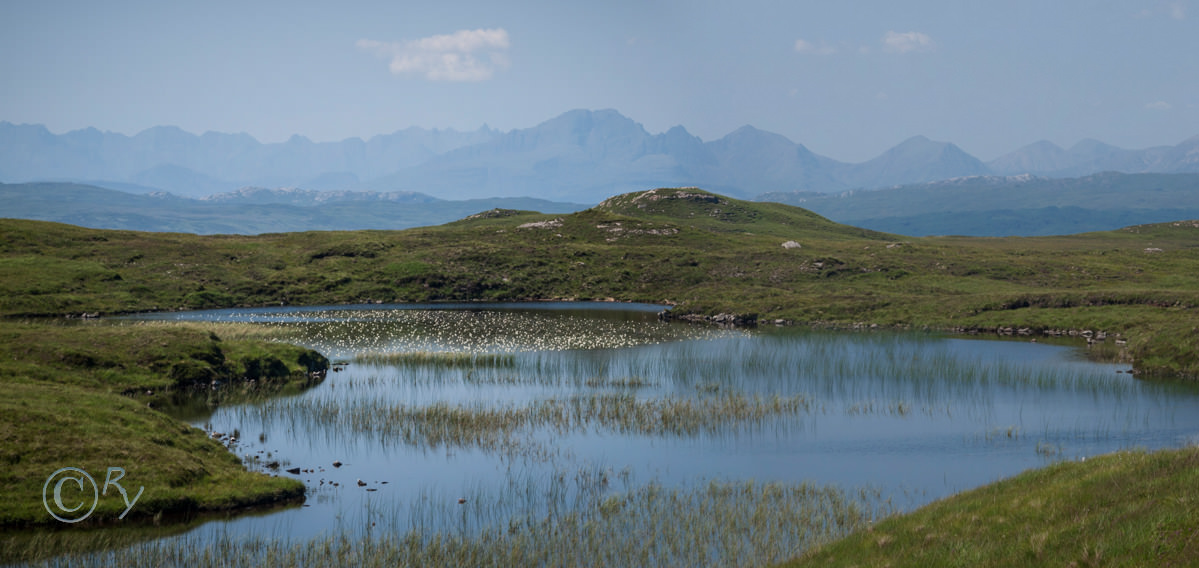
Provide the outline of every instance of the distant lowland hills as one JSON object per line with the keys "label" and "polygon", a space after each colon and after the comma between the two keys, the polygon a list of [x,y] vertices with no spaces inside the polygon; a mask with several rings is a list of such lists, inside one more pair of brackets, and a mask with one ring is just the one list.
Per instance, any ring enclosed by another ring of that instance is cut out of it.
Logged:
{"label": "distant lowland hills", "polygon": [[[839,193],[775,192],[758,195],[756,200],[798,205],[840,223],[883,232],[913,236],[944,235],[989,236],[1044,236],[1110,230],[1128,226],[1199,218],[1199,174],[1133,174],[1106,173],[1076,178],[1057,179],[1028,176],[978,176],[873,190],[844,191]],[[163,193],[140,194],[88,185],[57,182],[0,184],[1,217],[60,222],[92,228],[204,234],[253,234],[321,230],[393,230],[442,224],[492,209],[569,213],[588,208],[585,204],[516,197],[456,200],[442,200],[417,192],[327,191],[251,187],[198,199]]]}
{"label": "distant lowland hills", "polygon": [[247,134],[189,133],[173,127],[155,127],[132,136],[88,129],[53,135],[44,126],[0,123],[0,177],[4,216],[65,222],[95,228],[246,234],[303,230],[395,229],[442,223],[490,208],[571,212],[616,194],[659,187],[695,186],[735,197],[800,205],[840,222],[899,234],[1040,235],[1106,230],[1129,225],[1199,217],[1199,136],[1175,145],[1130,151],[1088,139],[1066,150],[1043,140],[987,163],[951,144],[916,136],[866,162],[848,163],[821,156],[783,136],[747,126],[707,143],[678,126],[657,135],[615,110],[574,110],[532,127],[504,132],[485,127],[470,132],[412,128],[370,138],[317,143],[297,135],[282,143],[261,143]]}
{"label": "distant lowland hills", "polygon": [[60,222],[90,228],[202,234],[253,234],[307,231],[360,230],[368,229],[393,230],[442,224],[490,209],[532,210],[547,213],[567,213],[585,209],[588,205],[554,202],[531,198],[494,198],[447,201],[416,193],[392,193],[250,188],[200,199],[181,197],[168,193],[139,194],[82,184],[51,182],[0,184],[0,203],[4,203],[2,217]]}
{"label": "distant lowland hills", "polygon": [[967,177],[867,191],[849,191],[833,194],[810,192],[777,192],[760,195],[757,199],[801,206],[842,223],[880,231],[913,236],[946,235],[988,236],[1045,236],[1109,230],[1133,225],[1199,218],[1199,174],[1127,174],[1107,172],[1075,178],[1047,178],[1028,175]]}

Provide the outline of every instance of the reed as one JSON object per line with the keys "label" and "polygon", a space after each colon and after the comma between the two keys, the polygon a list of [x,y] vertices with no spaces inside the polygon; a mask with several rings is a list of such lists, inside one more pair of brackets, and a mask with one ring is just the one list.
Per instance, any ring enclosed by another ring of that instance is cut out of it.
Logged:
{"label": "reed", "polygon": [[853,494],[831,486],[712,480],[672,489],[652,482],[626,492],[609,491],[610,475],[606,470],[582,468],[573,474],[561,471],[547,479],[529,479],[513,483],[498,495],[471,494],[463,504],[425,493],[414,499],[414,521],[401,520],[384,510],[371,511],[360,521],[374,526],[354,536],[347,532],[300,541],[225,534],[205,541],[187,538],[155,541],[100,554],[65,556],[43,564],[76,566],[121,565],[253,566],[268,564],[286,566],[339,565],[370,566],[420,565],[425,566],[651,566],[739,566],[775,563],[864,528],[894,512],[890,504],[868,489]]}
{"label": "reed", "polygon": [[608,388],[635,389],[654,386],[656,383],[641,377],[623,377],[615,378],[593,377],[584,381],[584,385],[588,387],[599,388]]}
{"label": "reed", "polygon": [[381,366],[426,366],[460,368],[490,367],[494,368],[503,367],[509,368],[515,366],[515,357],[511,354],[504,354],[465,352],[416,351],[408,352],[381,352],[371,351],[354,355],[353,362]]}
{"label": "reed", "polygon": [[741,426],[759,425],[769,419],[800,415],[810,410],[812,404],[805,395],[787,396],[731,393],[703,398],[667,398],[642,400],[630,394],[593,393],[565,398],[540,399],[524,404],[483,403],[457,404],[442,402],[419,406],[388,402],[377,398],[360,398],[349,401],[307,398],[279,399],[237,409],[243,419],[255,419],[265,426],[281,420],[291,426],[285,430],[300,433],[317,428],[340,437],[363,435],[391,444],[425,447],[459,446],[497,450],[517,447],[531,439],[537,430],[548,430],[560,435],[598,430],[629,434],[689,437],[704,433],[716,434],[734,431]]}

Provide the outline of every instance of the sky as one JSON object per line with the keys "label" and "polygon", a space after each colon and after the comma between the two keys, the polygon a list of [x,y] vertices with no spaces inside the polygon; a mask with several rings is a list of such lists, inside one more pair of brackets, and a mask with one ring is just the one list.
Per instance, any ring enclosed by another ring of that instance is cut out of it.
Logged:
{"label": "sky", "polygon": [[1042,139],[1067,147],[1089,137],[1129,149],[1175,144],[1199,134],[1199,0],[841,1],[837,2],[740,0],[732,2],[646,0],[593,2],[465,0],[409,1],[147,1],[3,0],[0,4],[0,121],[44,125],[56,134],[89,127],[131,135],[157,125],[173,125],[190,132],[245,132],[264,142],[281,142],[296,134],[318,142],[370,137],[410,127],[507,130],[529,128],[572,109],[616,109],[656,134],[679,124],[704,140],[715,140],[746,124],[783,135],[821,155],[848,162],[862,162],[915,135],[952,143],[986,161]]}

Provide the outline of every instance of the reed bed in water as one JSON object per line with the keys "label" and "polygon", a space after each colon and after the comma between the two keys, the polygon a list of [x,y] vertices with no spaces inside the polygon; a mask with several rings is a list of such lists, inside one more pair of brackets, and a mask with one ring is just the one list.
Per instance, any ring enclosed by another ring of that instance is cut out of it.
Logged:
{"label": "reed bed in water", "polygon": [[[893,508],[869,490],[851,494],[837,488],[804,483],[795,484],[713,481],[672,489],[653,482],[627,492],[611,492],[604,487],[567,487],[572,481],[559,478],[545,488],[551,502],[519,512],[503,507],[493,507],[486,496],[469,496],[464,505],[451,501],[424,511],[444,528],[432,530],[398,530],[387,522],[386,513],[372,515],[363,522],[379,524],[359,535],[342,534],[295,541],[225,534],[208,540],[181,539],[156,541],[105,553],[60,558],[47,564],[88,566],[109,565],[184,565],[194,568],[221,566],[738,566],[774,564],[863,528],[893,512]],[[467,532],[454,527],[467,517],[483,526]],[[519,485],[504,491],[503,498],[523,500]],[[597,476],[585,476],[583,483],[594,484]]]}
{"label": "reed bed in water", "polygon": [[511,354],[477,353],[471,352],[411,351],[401,352],[385,352],[371,351],[355,354],[351,360],[356,363],[369,364],[383,366],[426,366],[460,368],[483,368],[511,367],[515,366],[515,357]]}
{"label": "reed bed in water", "polygon": [[290,421],[292,432],[306,432],[317,427],[327,432],[366,434],[385,442],[419,447],[462,446],[499,449],[513,443],[518,432],[545,429],[561,434],[602,429],[619,433],[666,436],[692,436],[704,433],[723,433],[738,426],[758,424],[773,417],[793,416],[810,411],[811,403],[805,395],[780,396],[748,395],[735,393],[699,398],[675,398],[640,400],[630,394],[597,394],[560,399],[548,398],[521,404],[497,405],[491,402],[461,405],[442,402],[423,406],[400,404],[374,399],[359,399],[351,401],[302,399],[276,399],[256,406],[239,408],[244,418],[257,419],[265,425],[277,421]]}

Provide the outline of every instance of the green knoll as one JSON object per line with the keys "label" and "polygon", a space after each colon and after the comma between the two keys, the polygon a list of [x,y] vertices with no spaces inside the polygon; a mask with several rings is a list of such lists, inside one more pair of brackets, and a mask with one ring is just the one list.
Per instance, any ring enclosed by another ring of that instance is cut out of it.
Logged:
{"label": "green knoll", "polygon": [[1079,235],[1028,238],[902,237],[840,225],[797,207],[734,200],[695,189],[662,189],[614,197],[590,210],[560,216],[498,209],[440,226],[397,231],[309,232],[237,237],[93,230],[36,221],[0,220],[0,316],[38,316],[290,304],[495,300],[606,299],[674,304],[676,315],[736,314],[751,320],[839,326],[869,325],[986,331],[1007,328],[1037,336],[1047,330],[1106,332],[1108,340],[1095,350],[1132,360],[1139,372],[1170,377],[1199,377],[1199,317],[1199,222],[1176,222]]}

